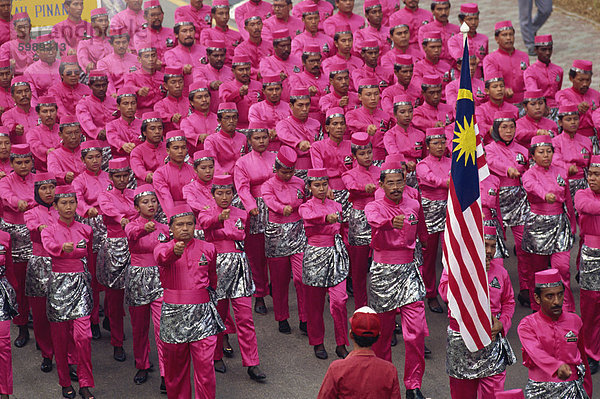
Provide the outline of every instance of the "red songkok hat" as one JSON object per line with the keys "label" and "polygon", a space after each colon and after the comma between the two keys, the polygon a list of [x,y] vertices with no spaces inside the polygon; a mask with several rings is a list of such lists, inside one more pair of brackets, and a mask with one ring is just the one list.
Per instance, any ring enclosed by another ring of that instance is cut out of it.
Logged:
{"label": "red songkok hat", "polygon": [[460,5],[460,14],[462,14],[466,16],[471,16],[479,14],[478,4],[474,3],[465,3]]}
{"label": "red songkok hat", "polygon": [[548,269],[535,273],[535,286],[542,288],[548,288],[560,286],[562,282],[558,269]]}
{"label": "red songkok hat", "polygon": [[550,136],[544,135],[538,135],[533,137],[531,141],[530,148],[535,148],[541,146],[552,146],[552,140]]}
{"label": "red songkok hat", "polygon": [[331,118],[337,117],[341,117],[345,118],[344,110],[342,108],[338,107],[334,107],[327,109],[326,116],[326,120],[328,120]]}
{"label": "red songkok hat", "polygon": [[327,169],[323,168],[317,168],[313,169],[309,169],[307,172],[307,181],[328,180],[328,178]]}
{"label": "red songkok hat", "polygon": [[593,71],[592,67],[593,65],[591,61],[585,60],[574,60],[571,69],[579,73],[590,73]]}
{"label": "red songkok hat", "polygon": [[156,195],[154,187],[150,184],[144,184],[142,185],[137,187],[137,188],[134,193],[134,200],[138,200],[137,199],[147,195]]}
{"label": "red songkok hat", "polygon": [[397,95],[393,97],[393,104],[394,106],[399,105],[413,105],[411,100],[409,96],[405,94],[400,94],[402,95]]}
{"label": "red songkok hat", "polygon": [[129,162],[127,158],[122,157],[120,158],[110,159],[108,166],[108,172],[110,173],[114,173],[128,171],[129,169]]}
{"label": "red songkok hat", "polygon": [[434,139],[442,138],[446,139],[445,133],[445,129],[442,127],[435,127],[433,128],[427,128],[426,131],[426,140],[428,141]]}
{"label": "red songkok hat", "polygon": [[538,89],[534,89],[536,90],[526,90],[524,94],[524,101],[531,101],[536,100],[541,98],[545,98],[544,95],[543,91]]}
{"label": "red songkok hat", "polygon": [[496,23],[495,26],[495,32],[498,32],[511,29],[514,30],[514,28],[511,21],[509,20],[505,20],[507,21],[501,21]]}
{"label": "red songkok hat", "polygon": [[182,141],[187,142],[187,140],[183,131],[181,130],[172,130],[167,133],[165,143],[169,143],[177,141]]}
{"label": "red songkok hat", "polygon": [[187,216],[194,216],[194,214],[190,206],[186,204],[182,204],[184,205],[177,205],[167,210],[166,213],[168,217],[169,221],[169,223],[172,223],[175,218]]}
{"label": "red songkok hat", "polygon": [[71,184],[67,184],[65,185],[61,185],[56,187],[55,192],[55,198],[59,198],[76,197],[76,193],[72,185]]}
{"label": "red songkok hat", "polygon": [[291,148],[287,146],[282,146],[279,150],[276,157],[276,161],[283,166],[289,168],[293,168],[297,160],[297,155],[295,151]]}
{"label": "red songkok hat", "polygon": [[422,85],[428,87],[441,86],[442,84],[442,78],[438,75],[424,75],[422,81]]}
{"label": "red songkok hat", "polygon": [[217,113],[230,112],[238,112],[236,103],[230,102],[222,102],[224,103],[220,103],[218,109]]}
{"label": "red songkok hat", "polygon": [[232,175],[218,175],[213,177],[212,184],[213,187],[224,188],[229,187],[233,187],[234,184]]}
{"label": "red songkok hat", "polygon": [[206,160],[210,160],[214,161],[215,156],[214,155],[211,151],[207,150],[199,150],[201,151],[196,151],[193,155],[193,160],[195,164]]}
{"label": "red songkok hat", "polygon": [[553,45],[553,40],[552,35],[537,35],[539,36],[535,36],[534,43],[535,46],[549,46]]}
{"label": "red songkok hat", "polygon": [[363,132],[356,132],[358,133],[354,133],[351,137],[351,144],[354,148],[354,146],[359,147],[367,147],[370,143],[370,137],[367,133]]}

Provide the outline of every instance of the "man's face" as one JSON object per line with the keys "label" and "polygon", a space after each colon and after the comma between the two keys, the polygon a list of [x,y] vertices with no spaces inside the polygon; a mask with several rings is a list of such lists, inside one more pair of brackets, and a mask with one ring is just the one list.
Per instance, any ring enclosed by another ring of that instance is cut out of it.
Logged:
{"label": "man's face", "polygon": [[10,68],[3,68],[5,69],[0,69],[0,87],[7,89],[9,89],[11,85],[11,81],[13,76],[12,72]]}
{"label": "man's face", "polygon": [[30,106],[31,103],[32,93],[29,85],[19,85],[14,88],[12,96],[17,106],[25,107]]}
{"label": "man's face", "polygon": [[406,7],[410,9],[414,9],[418,8],[419,4],[419,0],[403,0]]}
{"label": "man's face", "polygon": [[367,11],[366,16],[367,19],[370,25],[378,29],[381,25],[383,15],[381,6],[375,6]]}
{"label": "man's face", "polygon": [[141,10],[142,4],[142,0],[125,0],[125,2],[130,10],[137,12],[137,11]]}
{"label": "man's face", "polygon": [[150,50],[152,51],[145,51],[138,55],[138,59],[143,69],[149,72],[153,72],[155,70],[157,61],[157,54],[155,50]]}
{"label": "man's face", "polygon": [[278,84],[273,84],[275,85],[270,85],[264,88],[263,92],[267,100],[272,103],[276,104],[280,102],[282,91],[282,85]]}
{"label": "man's face", "polygon": [[248,140],[252,150],[258,153],[263,153],[267,148],[269,144],[269,133],[265,130],[260,130],[255,132],[250,136]]}
{"label": "man's face", "polygon": [[479,15],[469,15],[464,17],[464,22],[469,26],[469,30],[471,33],[475,33],[478,27],[479,23]]}
{"label": "man's face", "polygon": [[162,26],[164,15],[163,9],[159,7],[155,7],[145,12],[145,18],[151,28],[155,30],[160,30]]}
{"label": "man's face", "polygon": [[288,59],[290,55],[291,51],[291,40],[290,38],[286,38],[282,40],[281,40],[276,43],[274,43],[274,51],[276,55],[277,56],[284,61]]}
{"label": "man's face", "polygon": [[354,0],[336,0],[335,4],[339,11],[345,14],[349,14],[353,12],[354,4]]}
{"label": "man's face", "polygon": [[242,64],[244,65],[238,65],[234,67],[233,68],[234,75],[237,81],[238,80],[240,83],[245,84],[249,84],[250,82],[251,69],[251,65],[247,64]]}
{"label": "man's face", "polygon": [[84,6],[83,5],[83,0],[72,0],[69,6],[66,7],[67,13],[72,17],[75,19],[80,19],[81,17]]}
{"label": "man's face", "polygon": [[559,126],[563,128],[563,132],[564,131],[568,133],[576,133],[579,127],[580,123],[580,118],[578,114],[576,115],[566,115],[561,118],[559,118]]}
{"label": "man's face", "polygon": [[23,20],[19,21],[14,25],[17,38],[24,41],[29,39],[30,38],[31,26],[30,22],[26,20]]}
{"label": "man's face", "polygon": [[200,91],[195,93],[192,99],[191,103],[192,107],[196,110],[204,113],[208,111],[210,107],[210,99],[211,99],[209,91]]}
{"label": "man's face", "polygon": [[405,48],[409,45],[410,39],[410,32],[408,26],[401,26],[403,27],[395,28],[391,36],[393,42],[395,47],[401,48]]}
{"label": "man's face", "polygon": [[394,114],[396,118],[398,124],[402,126],[406,126],[410,125],[411,122],[413,117],[413,107],[410,105],[401,105],[397,106]]}
{"label": "man's face", "polygon": [[224,49],[216,49],[212,51],[210,55],[207,55],[208,60],[210,65],[214,68],[218,70],[222,69],[224,65],[225,60],[226,56],[226,50]]}
{"label": "man's face", "polygon": [[273,10],[276,17],[277,18],[281,20],[289,16],[290,8],[290,7],[285,0],[277,0],[273,1]]}
{"label": "man's face", "polygon": [[437,107],[440,102],[441,99],[442,89],[439,85],[434,87],[430,87],[426,88],[423,92],[423,95],[425,102],[432,106]]}
{"label": "man's face", "polygon": [[440,56],[442,49],[442,43],[439,41],[429,41],[423,45],[423,48],[426,56],[431,62],[436,63],[439,61]]}
{"label": "man's face", "polygon": [[174,141],[169,143],[169,145],[167,149],[167,153],[169,157],[169,159],[178,164],[182,164],[184,161],[187,154],[188,154],[187,145],[185,141]]}
{"label": "man's face", "polygon": [[321,71],[321,55],[319,54],[317,55],[309,55],[304,63],[304,69],[308,72],[315,76],[316,76],[320,75]]}
{"label": "man's face", "polygon": [[445,151],[446,147],[446,139],[444,138],[436,138],[434,139],[430,139],[428,143],[427,142],[427,147],[430,154],[435,157],[440,158],[442,157]]}
{"label": "man's face", "polygon": [[450,12],[450,4],[446,3],[447,4],[443,4],[435,5],[435,6],[432,12],[433,15],[435,19],[436,20],[441,23],[444,24],[448,22],[448,20]]}
{"label": "man's face", "polygon": [[137,110],[137,100],[135,96],[125,96],[120,99],[120,104],[117,106],[122,116],[126,118],[134,118]]}
{"label": "man's face", "polygon": [[69,149],[74,150],[80,145],[81,141],[81,131],[80,126],[64,126],[59,134],[64,146]]}
{"label": "man's face", "polygon": [[203,6],[203,1],[201,0],[190,0],[190,5],[195,8],[197,9],[201,9]]}
{"label": "man's face", "polygon": [[302,17],[303,21],[305,25],[305,30],[308,32],[312,33],[316,33],[318,30],[318,25],[320,20],[318,12],[317,14],[310,14]]}
{"label": "man's face", "polygon": [[490,98],[491,99],[497,102],[502,101],[504,97],[505,93],[505,85],[503,81],[497,81],[499,82],[494,82],[490,83],[488,88],[486,88],[486,92]]}
{"label": "man's face", "polygon": [[306,99],[302,98],[295,101],[294,104],[290,103],[291,108],[293,116],[297,118],[302,121],[307,120],[310,107],[310,99]]}
{"label": "man's face", "polygon": [[553,47],[552,45],[549,45],[545,46],[535,46],[535,51],[540,62],[547,64],[550,62],[552,54],[553,54]]}
{"label": "man's face", "polygon": [[486,265],[486,271],[489,271],[491,264],[491,262],[495,254],[496,250],[496,240],[485,239],[485,243]]}
{"label": "man's face", "polygon": [[217,8],[213,14],[213,17],[217,26],[223,27],[226,26],[229,20],[229,7],[225,7],[227,8]]}
{"label": "man's face", "polygon": [[329,124],[325,124],[325,128],[330,138],[336,140],[341,141],[343,138],[347,127],[346,122],[344,117],[338,116],[339,117],[334,117],[330,119]]}
{"label": "man's face", "polygon": [[237,112],[224,112],[220,114],[220,124],[223,131],[227,133],[233,133],[236,129],[239,117]]}
{"label": "man's face", "polygon": [[0,3],[0,18],[4,19],[5,20],[9,20],[11,15],[11,10],[12,4],[11,0],[1,0]]}
{"label": "man's face", "polygon": [[539,296],[536,294],[534,294],[535,301],[540,305],[541,310],[545,315],[554,320],[558,319],[562,313],[562,309],[564,298],[564,287],[562,286],[547,288],[542,288]]}
{"label": "man's face", "polygon": [[117,37],[113,39],[112,40],[112,45],[114,53],[120,56],[123,56],[128,51],[129,47],[129,40],[125,37]]}
{"label": "man's face", "polygon": [[366,49],[361,50],[361,56],[363,60],[368,67],[374,68],[377,66],[379,57],[379,48],[370,48]]}
{"label": "man's face", "polygon": [[113,184],[114,188],[121,191],[125,189],[127,186],[129,179],[129,172],[127,171],[121,171],[123,172],[110,173],[110,178]]}
{"label": "man's face", "polygon": [[179,27],[179,32],[177,36],[179,43],[183,45],[183,46],[190,47],[195,43],[195,29],[193,25],[183,25]]}
{"label": "man's face", "polygon": [[169,228],[175,240],[187,242],[193,238],[195,226],[195,220],[193,215],[184,215],[186,216],[181,216],[174,219]]}
{"label": "man's face", "polygon": [[233,190],[230,188],[222,188],[214,190],[213,196],[217,205],[218,206],[223,209],[227,209],[231,204],[233,197]]}
{"label": "man's face", "polygon": [[92,90],[92,94],[96,97],[101,100],[103,100],[106,98],[106,94],[108,86],[108,80],[106,79],[99,79],[90,84],[90,89]]}
{"label": "man's face", "polygon": [[347,95],[349,88],[349,72],[341,72],[336,74],[335,74],[333,78],[330,78],[330,85],[333,87],[334,91],[340,95]]}
{"label": "man's face", "polygon": [[46,44],[45,46],[41,47],[38,48],[37,54],[42,62],[49,64],[53,64],[56,60],[57,54],[57,47],[56,43],[52,43],[54,44]]}
{"label": "man's face", "polygon": [[396,203],[400,202],[402,199],[404,189],[406,185],[406,182],[404,173],[390,173],[385,175],[383,182],[380,182],[380,185],[384,191],[386,197],[390,200]]}
{"label": "man's face", "polygon": [[68,64],[64,69],[64,70],[61,76],[63,82],[68,85],[74,87],[72,86],[76,86],[79,82],[79,76],[81,71],[78,65],[74,65]]}
{"label": "man's face", "polygon": [[33,166],[32,157],[29,156],[25,157],[14,158],[11,162],[11,166],[16,174],[21,177],[26,177],[31,171]]}
{"label": "man's face", "polygon": [[569,78],[573,85],[573,89],[577,91],[582,95],[586,93],[591,85],[592,81],[592,73],[582,73],[578,72],[574,78],[569,77]]}
{"label": "man's face", "polygon": [[252,19],[245,24],[245,28],[248,33],[250,37],[256,40],[261,39],[261,36],[263,27],[263,23],[261,19]]}
{"label": "man's face", "polygon": [[353,38],[351,33],[346,33],[338,35],[338,40],[334,43],[339,53],[346,55],[350,54],[352,50],[353,42]]}
{"label": "man's face", "polygon": [[56,123],[57,111],[57,106],[53,105],[44,105],[40,107],[38,114],[42,124],[46,126],[51,127]]}
{"label": "man's face", "polygon": [[10,154],[11,147],[10,138],[5,136],[0,136],[0,160],[4,160],[9,158]]}
{"label": "man's face", "polygon": [[410,66],[401,66],[397,72],[395,69],[395,74],[397,78],[399,84],[406,86],[411,82],[413,74],[413,65],[408,65]]}
{"label": "man's face", "polygon": [[144,134],[148,142],[153,144],[157,144],[161,142],[163,138],[163,130],[164,130],[162,122],[151,122],[147,123],[146,128]]}
{"label": "man's face", "polygon": [[514,50],[514,40],[515,34],[514,29],[507,29],[500,32],[495,38],[496,41],[500,48],[506,51],[510,51]]}
{"label": "man's face", "polygon": [[378,106],[380,98],[380,93],[379,88],[363,88],[358,95],[359,99],[364,107],[370,110],[374,110]]}
{"label": "man's face", "polygon": [[180,98],[182,94],[184,85],[184,80],[182,76],[175,76],[168,79],[165,85],[167,90],[169,94],[170,95],[176,98]]}
{"label": "man's face", "polygon": [[[598,194],[600,193],[600,167],[590,167],[588,171],[588,176],[587,178],[590,189],[595,193]],[[2,148],[2,143],[1,139],[6,138],[4,137],[0,137],[0,153]]]}

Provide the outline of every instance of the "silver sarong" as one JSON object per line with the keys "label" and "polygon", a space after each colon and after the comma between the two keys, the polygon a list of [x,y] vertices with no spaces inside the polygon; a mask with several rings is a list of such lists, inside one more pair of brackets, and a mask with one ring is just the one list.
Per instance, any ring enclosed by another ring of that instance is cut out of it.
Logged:
{"label": "silver sarong", "polygon": [[205,241],[205,235],[203,230],[199,229],[195,229],[194,232],[194,238]]}
{"label": "silver sarong", "polygon": [[592,145],[592,154],[595,155],[599,155],[600,153],[600,142],[598,138],[596,128],[594,128],[594,132],[595,134],[589,137],[591,141]]}
{"label": "silver sarong", "polygon": [[484,348],[474,352],[468,350],[459,332],[453,330],[448,327],[447,332],[447,345],[446,368],[447,374],[451,377],[461,379],[477,379],[492,376],[503,372],[507,366],[516,363],[516,358],[508,340],[499,334],[494,341]]}
{"label": "silver sarong", "polygon": [[371,236],[372,232],[371,227],[366,218],[364,210],[360,210],[351,208],[349,214],[349,219],[348,217],[349,224],[348,239],[349,245],[356,246],[362,246],[371,244]]}
{"label": "silver sarong", "polygon": [[499,197],[500,210],[502,214],[502,218],[505,226],[511,227],[523,225],[530,208],[526,193],[522,186],[507,186],[505,187],[500,187],[498,195]]}
{"label": "silver sarong", "polygon": [[47,314],[49,322],[60,322],[72,320],[90,315],[93,304],[91,282],[91,274],[87,271],[82,272],[68,273],[60,273],[52,272],[48,285],[47,310]]}
{"label": "silver sarong", "polygon": [[307,180],[307,176],[308,170],[306,169],[295,169],[295,173],[294,174],[295,176],[301,178],[306,184]]}
{"label": "silver sarong", "polygon": [[328,247],[316,247],[309,244],[306,248],[303,259],[303,265],[302,269],[303,277],[303,282],[305,285],[319,287],[332,287],[342,282],[348,276],[349,266],[349,257],[341,236],[336,234],[334,240],[334,246]]}
{"label": "silver sarong", "polygon": [[146,305],[162,297],[163,291],[160,280],[158,266],[151,266],[145,267],[129,265],[127,268],[125,278],[125,301],[128,306],[139,306]]}
{"label": "silver sarong", "polygon": [[35,255],[32,255],[27,265],[26,271],[25,288],[25,295],[31,297],[47,297],[49,279],[52,271],[51,257],[43,257]]}
{"label": "silver sarong", "polygon": [[407,185],[416,189],[419,189],[418,182],[416,175],[416,171],[411,171],[413,172],[408,172],[406,175],[406,185]]}
{"label": "silver sarong", "polygon": [[251,296],[255,291],[255,286],[253,281],[249,264],[246,254],[242,252],[231,252],[229,253],[218,253],[216,261],[217,277],[217,286],[216,290],[217,300],[228,299]]}
{"label": "silver sarong", "polygon": [[104,223],[102,215],[98,215],[93,218],[79,218],[80,222],[87,225],[91,227],[93,232],[93,243],[92,247],[94,253],[98,253],[105,241],[107,236],[107,229]]}
{"label": "silver sarong", "polygon": [[571,231],[570,223],[565,213],[557,215],[538,215],[530,211],[525,221],[522,243],[522,249],[526,252],[541,255],[548,255],[571,250],[574,241],[574,237]]}
{"label": "silver sarong", "polygon": [[582,363],[581,365],[577,366],[579,378],[577,380],[556,382],[540,382],[529,379],[524,391],[525,397],[528,399],[579,399],[590,399],[583,387],[583,382],[585,367]]}
{"label": "silver sarong", "polygon": [[10,234],[11,238],[11,250],[13,262],[28,262],[29,258],[32,254],[32,244],[30,236],[30,233],[25,224],[12,224],[3,220],[2,225],[0,229]]}
{"label": "silver sarong", "polygon": [[591,248],[584,244],[581,249],[580,268],[579,272],[580,276],[580,280],[579,281],[581,289],[593,291],[600,291],[600,248]]}
{"label": "silver sarong", "polygon": [[408,304],[423,300],[426,293],[423,281],[418,269],[415,261],[405,264],[388,264],[376,262],[372,262],[369,273],[368,292],[369,306],[378,313],[390,311]]}
{"label": "silver sarong", "polygon": [[414,260],[416,267],[420,267],[422,266],[424,262],[423,251],[422,245],[419,239],[417,238],[416,240],[414,252]]}
{"label": "silver sarong", "polygon": [[108,146],[102,148],[102,157],[101,170],[108,172],[109,161],[112,159],[112,151],[110,146]]}
{"label": "silver sarong", "polygon": [[262,197],[256,198],[257,208],[259,213],[255,216],[249,215],[249,221],[248,234],[264,234],[266,226],[268,219],[268,208],[264,202]]}
{"label": "silver sarong", "polygon": [[97,266],[97,278],[99,283],[107,287],[114,289],[125,289],[125,277],[127,268],[130,264],[131,260],[131,256],[129,251],[128,242],[126,237],[119,237],[117,238],[107,238],[102,248],[98,257],[103,260],[102,264]]}
{"label": "silver sarong", "polygon": [[444,231],[445,225],[447,202],[446,200],[430,200],[426,198],[422,198],[422,206],[425,218],[428,234],[432,234]]}
{"label": "silver sarong", "polygon": [[350,213],[352,208],[352,205],[349,200],[349,191],[344,189],[345,190],[333,190],[334,200],[335,202],[339,203],[342,207],[341,219],[340,222],[343,223],[347,223],[349,218]]}
{"label": "silver sarong", "polygon": [[18,305],[16,299],[16,292],[12,286],[3,274],[0,278],[0,321],[5,321],[10,320],[18,314]]}
{"label": "silver sarong", "polygon": [[496,251],[493,258],[509,258],[509,253],[506,242],[504,238],[504,232],[501,225],[497,218],[494,217],[494,219],[488,220],[484,220],[484,226],[492,226],[496,228],[497,241],[496,242]]}
{"label": "silver sarong", "polygon": [[278,223],[268,222],[265,231],[265,252],[267,258],[284,257],[290,256],[297,253],[301,253],[305,250],[307,241],[302,219],[295,222],[285,223],[282,224]]}
{"label": "silver sarong", "polygon": [[580,179],[576,179],[570,180],[568,181],[569,185],[569,189],[571,196],[571,197],[574,202],[574,197],[577,191],[580,190],[588,188],[587,178],[582,178]]}

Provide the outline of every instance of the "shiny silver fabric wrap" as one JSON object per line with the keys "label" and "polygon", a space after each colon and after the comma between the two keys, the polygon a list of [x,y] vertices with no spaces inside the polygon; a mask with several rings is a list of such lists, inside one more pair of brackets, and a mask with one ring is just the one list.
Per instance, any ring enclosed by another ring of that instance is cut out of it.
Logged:
{"label": "shiny silver fabric wrap", "polygon": [[526,193],[522,186],[508,186],[506,187],[500,187],[499,194],[498,192],[500,208],[504,225],[510,227],[523,225],[528,212],[529,212],[529,204]]}
{"label": "shiny silver fabric wrap", "polygon": [[595,134],[589,137],[591,141],[592,145],[592,154],[595,155],[599,155],[600,153],[600,142],[597,136],[597,134]]}
{"label": "shiny silver fabric wrap", "polygon": [[[11,320],[14,316],[5,310],[6,306],[13,308],[14,310],[18,310],[18,305],[16,299],[16,292],[12,286],[7,279],[3,274],[0,278],[0,321],[4,321]],[[6,301],[10,302],[7,306]]]}
{"label": "shiny silver fabric wrap", "polygon": [[539,215],[529,212],[525,222],[522,243],[522,248],[525,252],[541,255],[549,255],[560,252],[568,251],[573,247],[574,237],[571,231],[570,223],[565,213],[558,215]]}
{"label": "shiny silver fabric wrap", "polygon": [[26,296],[33,297],[47,297],[49,279],[52,271],[52,263],[50,257],[43,257],[35,255],[32,255],[29,260],[26,268],[25,291]]}
{"label": "shiny silver fabric wrap", "polygon": [[416,189],[419,189],[418,185],[418,181],[416,176],[416,172],[414,171],[410,172],[409,171],[406,175],[406,185],[407,185]]}
{"label": "shiny silver fabric wrap", "polygon": [[11,238],[11,245],[13,262],[27,262],[32,254],[32,244],[30,236],[30,233],[25,224],[12,224],[3,220],[2,225],[0,229],[10,234]]}
{"label": "shiny silver fabric wrap", "polygon": [[423,300],[426,293],[423,281],[418,269],[415,261],[405,264],[388,264],[376,262],[372,262],[369,273],[368,292],[369,306],[378,313],[390,311],[408,304]]}
{"label": "shiny silver fabric wrap", "polygon": [[349,224],[348,239],[349,245],[356,246],[362,246],[371,244],[371,240],[372,232],[371,227],[366,218],[364,210],[358,210],[351,207],[348,220]]}
{"label": "shiny silver fabric wrap", "polygon": [[214,298],[214,292],[211,292],[211,301],[204,304],[171,304],[163,302],[161,310],[160,329],[160,339],[164,342],[173,344],[177,344],[197,341],[219,333],[225,331],[225,326],[218,313],[216,307],[216,301]]}
{"label": "shiny silver fabric wrap", "polygon": [[350,213],[352,208],[352,204],[349,200],[349,190],[333,190],[334,201],[342,205],[342,210],[340,223],[347,223],[349,218]]}
{"label": "shiny silver fabric wrap", "polygon": [[493,258],[509,258],[509,251],[506,242],[504,238],[504,233],[497,218],[490,220],[484,220],[484,226],[492,226],[496,228],[496,251]]}
{"label": "shiny silver fabric wrap", "polygon": [[307,169],[295,169],[295,173],[294,174],[295,176],[301,178],[305,183],[309,180],[307,180],[308,176],[307,177],[308,171]]}
{"label": "shiny silver fabric wrap", "polygon": [[217,286],[216,290],[217,300],[228,299],[251,296],[255,291],[255,286],[252,277],[250,268],[246,254],[242,252],[232,252],[230,253],[218,253],[216,261],[217,277]]}
{"label": "shiny silver fabric wrap", "polygon": [[302,218],[296,222],[284,223],[282,224],[278,223],[268,222],[265,231],[265,249],[266,257],[270,258],[279,257],[285,257],[304,252],[307,244]]}
{"label": "shiny silver fabric wrap", "polygon": [[415,264],[418,268],[422,266],[424,262],[422,245],[419,239],[417,238],[415,245],[414,256],[414,260]]}
{"label": "shiny silver fabric wrap", "polygon": [[477,379],[492,376],[500,373],[504,371],[508,365],[514,364],[517,361],[513,351],[507,340],[499,334],[494,341],[487,346],[475,352],[470,352],[465,345],[460,332],[447,328],[447,345],[446,368],[447,374],[451,377],[462,379]]}
{"label": "shiny silver fabric wrap", "polygon": [[581,289],[593,291],[600,291],[600,248],[591,248],[584,244],[581,249],[580,268],[579,272],[580,276],[580,280],[579,281]]}
{"label": "shiny silver fabric wrap", "polygon": [[110,147],[111,146],[107,146],[102,148],[102,158],[101,169],[107,173],[108,169],[109,162],[112,158],[112,151]]}
{"label": "shiny silver fabric wrap", "polygon": [[93,232],[93,243],[92,247],[94,253],[98,253],[105,241],[107,236],[107,231],[106,226],[103,221],[102,215],[98,215],[93,218],[77,218],[80,222],[87,225],[91,227]]}
{"label": "shiny silver fabric wrap", "polygon": [[114,289],[125,289],[125,276],[127,267],[130,265],[131,257],[128,245],[127,238],[123,237],[117,238],[107,238],[98,256],[104,262],[97,262],[102,264],[97,266],[97,278],[99,283],[107,287]]}
{"label": "shiny silver fabric wrap", "polygon": [[60,273],[52,272],[48,286],[47,309],[47,314],[49,322],[61,322],[71,320],[90,315],[93,304],[91,282],[91,275],[87,270],[83,272],[71,273]]}
{"label": "shiny silver fabric wrap", "polygon": [[578,399],[590,399],[583,387],[583,379],[585,368],[583,364],[577,366],[579,378],[576,380],[560,382],[540,382],[529,379],[524,391],[525,397],[528,399]]}
{"label": "shiny silver fabric wrap", "polygon": [[268,208],[264,202],[262,197],[256,198],[257,208],[259,213],[255,216],[249,215],[249,221],[248,234],[264,234],[266,226],[268,219]]}
{"label": "shiny silver fabric wrap", "polygon": [[422,198],[422,206],[425,218],[428,234],[432,234],[444,231],[445,225],[447,202],[446,200],[430,200],[426,198]]}
{"label": "shiny silver fabric wrap", "polygon": [[194,238],[205,241],[205,235],[203,230],[199,229],[195,229],[194,232]]}
{"label": "shiny silver fabric wrap", "polygon": [[125,278],[125,301],[128,306],[140,306],[148,304],[162,297],[163,291],[160,280],[158,266],[152,266],[144,267],[129,265],[127,268]]}
{"label": "shiny silver fabric wrap", "polygon": [[304,253],[302,270],[303,274],[303,282],[305,285],[319,287],[333,287],[340,283],[348,276],[349,266],[349,257],[341,236],[336,234],[334,240],[334,246],[328,247],[316,247],[308,244]]}
{"label": "shiny silver fabric wrap", "polygon": [[588,188],[587,178],[582,178],[580,179],[576,179],[570,180],[568,181],[569,185],[569,188],[572,200],[574,201],[574,197],[577,191],[579,190]]}

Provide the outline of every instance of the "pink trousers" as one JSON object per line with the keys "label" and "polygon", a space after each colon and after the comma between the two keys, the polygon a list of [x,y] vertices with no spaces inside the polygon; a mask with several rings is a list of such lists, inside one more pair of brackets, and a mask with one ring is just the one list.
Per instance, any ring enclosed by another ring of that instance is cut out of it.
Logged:
{"label": "pink trousers", "polygon": [[[96,275],[96,270],[91,270],[90,268],[90,272],[92,277],[92,281],[91,283],[92,287],[92,291],[93,305],[90,317],[91,324],[99,324],[99,305],[100,301],[99,296],[100,292],[103,290],[103,286],[98,282]],[[97,257],[97,253],[92,253],[96,261],[92,263],[96,266]]]}
{"label": "pink trousers", "polygon": [[580,294],[580,306],[581,316],[583,323],[582,332],[587,356],[595,360],[600,360],[600,291],[593,291],[581,289]]}
{"label": "pink trousers", "polygon": [[[244,367],[260,365],[257,347],[257,340],[252,315],[252,302],[251,297],[241,297],[232,299],[223,299],[218,301],[217,309],[222,319],[224,319],[229,311],[230,302],[233,309],[235,323],[237,330],[238,342],[242,358],[242,363]],[[223,333],[217,335],[217,342],[214,351],[214,360],[221,360],[223,356]]]}
{"label": "pink trousers", "polygon": [[26,326],[28,322],[29,314],[29,305],[28,298],[25,294],[25,286],[27,262],[14,262],[14,275],[16,280],[16,284],[14,288],[16,292],[16,299],[18,304],[19,312],[17,316],[13,318],[13,323],[18,326]]}
{"label": "pink trousers", "polygon": [[547,269],[550,264],[551,268],[558,270],[562,281],[565,286],[564,303],[563,307],[565,311],[575,312],[575,304],[573,295],[570,286],[570,252],[568,251],[547,255],[527,254],[529,261],[528,282],[527,286],[532,288],[529,291],[532,310],[536,311],[540,309],[539,305],[535,301],[534,295],[535,281],[535,277],[534,276],[536,272]]}
{"label": "pink trousers", "polygon": [[438,249],[441,241],[443,246],[443,232],[436,232],[438,233],[428,234],[426,240],[426,245],[423,249],[423,264],[421,268],[421,272],[426,290],[426,298],[437,298],[436,271]]}
{"label": "pink trousers", "polygon": [[217,340],[216,336],[211,336],[201,340],[188,343],[176,344],[164,343],[164,359],[165,383],[169,399],[191,399],[190,372],[191,361],[193,361],[194,377],[195,397],[202,399],[214,399],[216,395],[216,382],[213,361],[213,355]]}
{"label": "pink trousers", "polygon": [[373,349],[376,355],[381,358],[388,361],[392,362],[391,349],[391,341],[395,325],[395,317],[398,312],[401,316],[402,331],[405,347],[404,382],[406,389],[411,389],[420,388],[425,368],[424,342],[424,338],[427,334],[424,303],[423,301],[417,301],[394,310],[379,314],[381,326],[381,335],[377,342],[373,345]]}
{"label": "pink trousers", "polygon": [[267,259],[265,255],[265,239],[264,234],[247,234],[245,240],[245,250],[250,266],[255,287],[254,297],[263,297],[267,296],[269,292],[268,287]]}
{"label": "pink trousers", "polygon": [[323,344],[324,340],[325,329],[323,316],[326,293],[329,293],[330,305],[330,311],[333,319],[336,345],[349,345],[348,334],[348,323],[346,305],[348,297],[346,290],[346,279],[335,286],[331,287],[317,287],[305,285],[304,292],[305,292],[307,319],[307,329],[309,340],[309,344],[312,346]]}
{"label": "pink trousers", "polygon": [[12,357],[11,349],[10,320],[0,322],[0,394],[12,395],[13,391]]}
{"label": "pink trousers", "polygon": [[275,320],[280,321],[289,319],[289,306],[288,302],[289,296],[289,286],[290,278],[292,278],[296,290],[299,320],[305,322],[307,319],[305,307],[305,287],[302,281],[302,271],[303,253],[298,253],[288,257],[284,257],[268,258],[268,263],[272,288],[273,305]]}
{"label": "pink trousers", "polygon": [[149,357],[150,351],[149,330],[151,317],[154,328],[154,334],[157,350],[159,362],[159,368],[161,376],[164,376],[164,352],[163,343],[160,339],[160,319],[162,303],[162,298],[148,304],[140,306],[130,306],[129,309],[132,327],[133,345],[133,352],[135,360],[135,365],[138,370],[148,369],[150,365]]}
{"label": "pink trousers", "polygon": [[69,363],[68,359],[69,343],[74,342],[77,362],[77,371],[80,387],[94,387],[94,382],[92,373],[91,352],[91,341],[90,316],[86,316],[77,319],[63,322],[51,322],[52,333],[51,333],[59,382],[62,387],[67,387],[71,385],[71,381],[69,375]]}
{"label": "pink trousers", "polygon": [[504,391],[504,386],[506,375],[505,370],[504,372],[488,377],[477,379],[460,379],[449,377],[450,384],[451,399],[493,399],[496,397],[495,392],[500,391]]}
{"label": "pink trousers", "polygon": [[524,229],[523,225],[511,227],[514,238],[515,247],[517,259],[518,275],[519,285],[519,289],[522,290],[529,289],[527,283],[527,277],[529,273],[529,264],[527,256],[528,255],[522,248],[522,238]]}
{"label": "pink trousers", "polygon": [[366,306],[368,302],[367,293],[367,282],[368,260],[371,250],[368,245],[362,246],[353,246],[349,245],[348,250],[350,261],[350,267],[352,279],[353,294],[354,298],[355,310],[361,307]]}
{"label": "pink trousers", "polygon": [[123,305],[124,301],[124,289],[114,289],[106,287],[105,290],[105,303],[107,304],[108,312],[107,317],[109,318],[111,331],[111,345],[114,347],[123,347],[124,325],[124,309]]}
{"label": "pink trousers", "polygon": [[41,351],[42,357],[52,359],[54,354],[51,335],[50,323],[48,320],[46,312],[46,297],[28,297],[29,302],[33,317],[33,328],[36,342]]}

